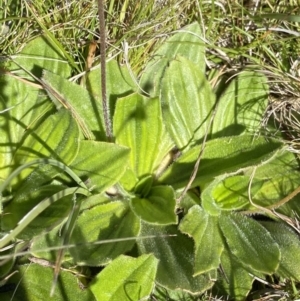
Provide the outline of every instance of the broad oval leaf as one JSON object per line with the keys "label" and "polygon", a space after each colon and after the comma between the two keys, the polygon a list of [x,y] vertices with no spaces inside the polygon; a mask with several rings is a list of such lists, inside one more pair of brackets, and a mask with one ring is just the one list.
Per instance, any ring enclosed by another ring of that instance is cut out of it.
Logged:
{"label": "broad oval leaf", "polygon": [[148,63],[142,75],[140,83],[142,89],[148,93],[153,97],[159,95],[161,80],[164,74],[165,69],[171,60],[175,59],[176,56],[180,55],[194,62],[194,64],[203,74],[205,71],[205,59],[204,55],[205,51],[205,46],[201,39],[202,35],[199,23],[195,22],[176,32],[173,36],[166,40],[154,54]]}
{"label": "broad oval leaf", "polygon": [[71,164],[77,155],[79,147],[79,134],[78,127],[69,111],[61,110],[60,111],[46,119],[35,131],[31,131],[25,139],[21,147],[17,150],[14,161],[20,165],[38,158],[54,158],[68,165]]}
{"label": "broad oval leaf", "polygon": [[207,214],[200,206],[196,205],[189,209],[187,214],[181,222],[179,228],[182,232],[187,234],[193,238],[195,242],[195,252],[194,275],[197,275],[218,269],[220,262],[220,258],[224,248],[223,243],[222,237],[218,225],[218,217],[214,217]]}
{"label": "broad oval leaf", "polygon": [[160,94],[163,117],[166,127],[175,143],[181,149],[188,145],[192,140],[196,141],[204,137],[207,128],[212,110],[215,103],[215,97],[207,80],[204,73],[196,66],[194,62],[182,57],[176,57],[167,68],[161,82],[161,94]]}
{"label": "broad oval leaf", "polygon": [[49,266],[48,267],[32,263],[30,264],[19,266],[19,272],[10,281],[11,285],[19,284],[14,289],[6,293],[1,293],[1,301],[8,301],[12,300],[17,301],[38,301],[48,299],[46,300],[65,301],[95,301],[96,299],[89,288],[81,288],[86,285],[82,283],[78,275],[76,275],[76,271],[73,273],[62,270],[60,272],[59,279],[56,286],[53,297],[50,297],[51,286],[53,279],[53,268]]}
{"label": "broad oval leaf", "polygon": [[158,98],[150,99],[137,94],[133,94],[118,100],[115,112],[114,121],[114,132],[117,144],[126,146],[131,149],[130,156],[130,166],[138,178],[152,173],[155,167],[156,159],[159,155],[161,141],[163,134],[163,129],[160,105]]}
{"label": "broad oval leaf", "polygon": [[[56,251],[49,252],[48,249],[54,248],[62,243],[61,231],[62,233],[62,226],[60,225],[55,227],[50,231],[44,234],[34,237],[32,240],[30,251],[32,255],[36,257],[45,259],[54,263],[57,259],[58,252]],[[86,198],[81,204],[81,211],[90,210],[97,206],[111,203],[111,198],[104,194],[96,194]],[[70,255],[68,251],[71,248],[65,249],[65,255],[64,260],[70,260]],[[73,248],[76,248],[79,242],[74,241]],[[98,244],[105,244],[105,240],[104,242],[98,242]]]}
{"label": "broad oval leaf", "polygon": [[[276,153],[274,157],[264,164],[257,167],[254,174],[253,182],[262,181],[263,185],[256,193],[252,193],[253,202],[257,205],[267,207],[276,208],[276,211],[290,217],[296,217],[300,214],[299,205],[300,193],[296,194],[292,198],[291,194],[298,189],[299,185],[300,177],[298,170],[299,166],[298,165],[297,158],[291,153],[284,148]],[[248,170],[245,170],[245,174],[250,175],[253,173],[253,169],[249,168]],[[256,211],[259,209],[249,204],[249,208],[246,209]]]}
{"label": "broad oval leaf", "polygon": [[[297,213],[300,213],[299,208],[299,193],[289,198],[289,195],[295,191],[299,187],[299,183],[300,177],[298,170],[293,170],[286,174],[277,174],[273,173],[269,179],[265,179],[263,184],[261,188],[256,194],[252,196],[256,204],[265,207],[270,206],[277,209],[275,210],[288,216],[297,216]],[[286,198],[288,199],[283,203],[279,203]],[[253,210],[257,209],[252,207]]]}
{"label": "broad oval leaf", "polygon": [[122,255],[117,258],[100,272],[93,281],[90,287],[97,301],[119,301],[144,300],[149,296],[154,287],[158,261],[152,254],[147,255],[145,254],[137,258],[133,258]]}
{"label": "broad oval leaf", "polygon": [[[79,217],[78,219],[72,235],[72,240],[74,243],[79,242],[83,244],[75,248],[70,249],[70,252],[77,264],[82,265],[97,266],[104,265],[110,262],[118,256],[125,253],[131,249],[135,242],[135,238],[138,234],[140,229],[140,221],[131,210],[128,203],[125,201],[115,201],[94,207],[92,209],[84,211]],[[133,238],[125,241],[118,241],[118,239],[122,239],[124,238]],[[110,242],[106,244],[105,240],[110,240]],[[88,243],[87,246],[83,243]]]}
{"label": "broad oval leaf", "polygon": [[[56,247],[62,245],[63,240],[62,233],[63,225],[59,224],[51,229],[50,231],[41,234],[31,238],[30,250],[30,254],[36,258],[41,258],[50,262],[54,262],[58,259],[59,253]],[[64,248],[64,258],[62,258],[62,262],[70,260],[69,248]]]}
{"label": "broad oval leaf", "polygon": [[[222,210],[237,210],[249,205],[249,194],[250,176],[239,175],[237,176],[222,176],[216,179],[208,186],[204,189],[202,196],[202,205],[206,210],[210,207],[206,202],[214,202],[216,206]],[[257,193],[263,185],[266,180],[260,179],[254,179],[251,184],[251,196]],[[210,195],[208,198],[208,193]]]}
{"label": "broad oval leaf", "polygon": [[230,252],[236,256],[238,260],[253,270],[259,272],[267,274],[273,274],[278,268],[281,256],[280,250],[278,245],[269,232],[261,225],[256,221],[241,214],[234,214],[222,214],[219,219],[219,224],[222,231]]}
{"label": "broad oval leaf", "polygon": [[[293,172],[299,168],[299,164],[297,160],[297,159],[293,153],[287,151],[285,147],[284,147],[277,152],[276,152],[274,156],[265,164],[260,165],[256,167],[255,173],[255,177],[262,179],[269,179],[278,174],[283,175],[283,176],[292,172]],[[252,168],[249,169],[244,171],[245,175],[249,175],[250,176],[252,174],[253,170]]]}
{"label": "broad oval leaf", "polygon": [[140,198],[136,197],[131,199],[130,203],[131,207],[136,215],[140,217],[144,221],[153,224],[162,225],[177,224],[177,217],[175,213],[175,208],[176,204],[174,191],[171,187],[165,186],[156,186],[151,189],[148,196],[145,198]]}
{"label": "broad oval leaf", "polygon": [[214,285],[213,291],[216,295],[224,297],[229,297],[233,300],[245,300],[248,294],[252,287],[253,281],[256,279],[249,272],[241,263],[229,250],[225,248],[222,254],[221,258],[221,262],[222,270],[219,270],[219,276],[215,286]]}
{"label": "broad oval leaf", "polygon": [[94,141],[81,141],[79,150],[76,158],[70,167],[79,177],[88,182],[88,186],[92,188],[96,192],[102,192],[109,187],[115,184],[122,177],[128,166],[129,156],[130,150],[125,147],[111,143]]}
{"label": "broad oval leaf", "polygon": [[95,138],[94,132],[96,133],[103,132],[103,128],[100,120],[99,110],[102,104],[98,103],[93,103],[91,99],[87,90],[76,84],[58,75],[44,69],[42,80],[44,88],[55,105],[59,109],[63,107],[68,110],[69,110],[73,117],[76,121],[80,128],[84,136],[89,140],[94,140]]}
{"label": "broad oval leaf", "polygon": [[153,253],[155,257],[159,260],[157,275],[156,280],[160,285],[169,289],[182,289],[194,293],[200,293],[210,288],[214,284],[214,280],[216,276],[216,271],[210,271],[209,273],[200,275],[194,277],[194,262],[193,241],[187,236],[178,231],[176,226],[156,226],[144,223],[143,222],[140,236],[157,236],[153,238],[137,239],[139,254]]}
{"label": "broad oval leaf", "polygon": [[[212,180],[217,176],[251,166],[262,164],[262,162],[270,158],[282,145],[281,141],[274,139],[268,139],[268,141],[262,137],[255,138],[251,135],[244,135],[242,136],[238,136],[219,138],[206,142],[205,150],[201,160],[200,166],[196,177],[191,186],[192,187],[203,185]],[[159,178],[159,182],[171,185],[176,189],[179,189],[185,187],[189,180],[193,170],[196,161],[200,151],[200,145],[189,150],[185,153],[167,169],[165,173]]]}
{"label": "broad oval leaf", "polygon": [[[21,147],[17,151],[14,158],[14,166],[19,166],[38,158],[53,158],[69,166],[74,160],[77,155],[79,147],[79,128],[69,112],[65,110],[60,110],[59,112],[49,117],[34,131],[29,131]],[[50,178],[59,172],[58,170],[48,165],[40,168],[33,167],[26,169],[22,172],[18,178],[18,182],[28,176],[33,168],[37,174],[32,173],[29,180],[37,185],[38,182],[41,183],[46,180],[42,178],[41,173],[44,173],[46,178]]]}
{"label": "broad oval leaf", "polygon": [[[66,78],[71,75],[72,69],[69,63],[65,58],[62,53],[53,48],[46,39],[45,37],[40,36],[29,42],[20,53],[15,56],[15,61],[25,69],[33,73],[36,77],[41,77],[43,69],[52,70],[52,72]],[[25,75],[27,73],[23,71]]]}
{"label": "broad oval leaf", "polygon": [[229,85],[222,95],[218,102],[218,107],[213,122],[212,133],[214,138],[219,137],[238,135],[245,131],[256,132],[261,125],[261,120],[268,102],[268,86],[266,77],[260,73],[252,71],[244,71],[231,81]]}
{"label": "broad oval leaf", "polygon": [[279,266],[276,272],[280,277],[287,278],[291,278],[297,281],[300,281],[300,246],[299,237],[293,230],[283,223],[262,221],[261,224],[267,229],[274,239],[279,246],[281,253],[281,258]]}
{"label": "broad oval leaf", "polygon": [[70,76],[71,72],[71,68],[63,56],[50,46],[48,42],[42,37],[38,37],[27,44],[20,53],[14,56],[14,60],[17,64],[11,62],[9,66],[9,71],[13,71],[14,77],[4,74],[0,78],[0,111],[8,110],[0,113],[0,141],[1,145],[0,160],[0,178],[5,179],[10,171],[4,167],[11,164],[12,158],[16,149],[16,147],[23,137],[25,130],[29,128],[47,112],[53,107],[46,97],[42,94],[40,89],[28,82],[20,80],[25,78],[31,81],[35,81],[22,68],[32,73],[39,78],[44,68],[48,68],[60,75],[66,77]]}

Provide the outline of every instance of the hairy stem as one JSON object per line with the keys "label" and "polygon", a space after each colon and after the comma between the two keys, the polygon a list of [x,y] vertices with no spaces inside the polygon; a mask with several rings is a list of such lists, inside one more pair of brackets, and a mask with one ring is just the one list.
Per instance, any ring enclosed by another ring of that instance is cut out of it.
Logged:
{"label": "hairy stem", "polygon": [[108,141],[112,141],[113,136],[112,131],[112,126],[110,117],[110,113],[109,104],[107,103],[106,86],[106,40],[105,25],[104,4],[104,0],[98,0],[98,13],[100,29],[100,37],[101,67],[101,80],[102,100],[103,112],[104,116],[105,126],[106,138],[107,136]]}

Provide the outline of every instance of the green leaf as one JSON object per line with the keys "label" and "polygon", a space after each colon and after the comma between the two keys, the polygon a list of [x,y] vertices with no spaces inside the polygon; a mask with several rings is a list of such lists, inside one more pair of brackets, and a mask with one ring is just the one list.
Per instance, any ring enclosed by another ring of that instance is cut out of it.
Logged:
{"label": "green leaf", "polygon": [[[110,117],[114,116],[114,112],[117,99],[128,95],[137,90],[137,88],[131,77],[129,72],[126,66],[121,66],[115,59],[110,59],[106,64],[106,87],[107,99],[109,104],[111,116]],[[93,70],[88,73],[86,89],[89,91],[93,103],[97,104],[98,113],[99,119],[103,128],[104,124],[103,115],[101,86],[100,82],[101,76],[101,65],[100,68]],[[106,140],[104,132],[102,140]],[[100,105],[98,109],[99,103]]]}
{"label": "green leaf", "polygon": [[71,166],[72,170],[80,177],[89,183],[88,185],[96,192],[101,192],[113,185],[122,177],[128,165],[130,150],[125,147],[110,143],[93,141],[81,141],[78,154]]}
{"label": "green leaf", "polygon": [[[88,210],[89,210],[94,207],[102,204],[109,203],[112,201],[112,197],[108,195],[110,194],[105,193],[102,193],[98,194],[94,194],[85,199],[85,200],[81,205],[81,211]],[[117,193],[116,194],[117,196]]]}
{"label": "green leaf", "polygon": [[169,66],[167,67],[161,83],[161,102],[163,117],[167,129],[178,147],[182,149],[193,140],[198,140],[203,137],[207,129],[210,114],[215,103],[215,96],[212,91],[209,84],[206,79],[204,73],[196,66],[194,62],[182,57],[177,56],[175,60],[171,61]]}
{"label": "green leaf", "polygon": [[[292,172],[298,169],[299,168],[299,164],[294,154],[286,151],[286,148],[283,148],[280,150],[265,164],[260,165],[256,168],[255,173],[255,177],[262,179],[269,179],[278,174],[283,175],[283,176]],[[244,171],[245,175],[249,175],[250,176],[252,174],[253,170],[252,168],[249,169]]]}
{"label": "green leaf", "polygon": [[134,191],[135,195],[137,195],[141,197],[146,197],[148,196],[153,184],[153,182],[154,180],[152,175],[146,175],[139,180],[135,186]]}
{"label": "green leaf", "polygon": [[[294,171],[284,175],[278,174],[274,174],[272,178],[263,180],[263,184],[261,188],[256,194],[252,195],[252,199],[256,205],[265,207],[269,206],[280,207],[275,210],[288,216],[293,216],[299,212],[299,208],[298,204],[299,198],[299,194],[293,198],[283,205],[275,205],[282,200],[295,190],[299,185],[300,176],[298,171]],[[249,206],[249,209],[258,210],[253,206]]]}
{"label": "green leaf", "polygon": [[[26,163],[38,158],[53,158],[69,166],[74,160],[77,155],[79,147],[79,130],[77,125],[68,111],[63,110],[49,117],[34,131],[29,131],[21,147],[17,151],[14,158],[15,167]],[[17,179],[18,182],[28,176],[34,168],[35,174],[32,173],[28,182],[37,184],[45,181],[42,175],[44,172],[44,176],[49,179],[58,173],[57,169],[48,165],[38,168],[34,167],[24,170]]]}
{"label": "green leaf", "polygon": [[155,177],[158,178],[168,167],[173,161],[174,159],[174,153],[178,152],[177,151],[177,148],[176,148],[174,143],[166,129],[165,125],[163,123],[163,131],[160,143],[159,148],[156,159],[153,165],[154,167],[155,173]]}
{"label": "green leaf", "polygon": [[214,138],[228,136],[238,135],[245,131],[255,132],[261,127],[261,120],[268,102],[268,90],[267,79],[263,74],[256,72],[245,71],[232,80],[227,88],[223,93],[218,103],[218,108],[213,121],[212,133]]}
{"label": "green leaf", "polygon": [[[122,186],[125,190],[129,192],[134,190],[137,186],[139,182],[137,177],[134,172],[130,167],[128,163],[127,166],[127,167],[125,172],[121,178],[120,181],[121,184],[122,182]],[[144,177],[152,177],[152,175],[147,175]],[[140,179],[144,179],[143,177]]]}
{"label": "green leaf", "polygon": [[198,67],[199,71],[204,74],[206,65],[205,64],[205,59],[204,55],[205,51],[205,46],[201,39],[202,33],[199,24],[196,22],[187,26],[176,32],[173,36],[166,40],[154,54],[148,63],[142,75],[140,83],[141,87],[153,97],[159,95],[161,80],[164,74],[166,68],[171,60],[175,59],[176,56],[180,55],[195,63],[193,64]]}
{"label": "green leaf", "polygon": [[76,197],[76,194],[80,194],[85,196],[89,195],[89,191],[84,188],[72,187],[74,188],[67,188],[52,195],[40,201],[40,203],[30,210],[27,214],[23,216],[22,220],[19,222],[15,228],[4,235],[0,240],[0,249],[7,245],[10,241],[15,239],[26,227],[46,209],[51,205],[61,199],[69,195]]}
{"label": "green leaf", "polygon": [[[61,238],[62,226],[60,225],[55,227],[50,231],[42,235],[36,236],[32,240],[30,251],[33,256],[46,259],[52,262],[55,262],[57,258],[57,250],[51,251],[46,251],[50,248],[56,247],[62,243],[62,236]],[[111,203],[111,198],[104,194],[95,194],[88,197],[82,202],[81,207],[81,211],[90,210],[97,206]],[[64,260],[70,260],[70,255],[66,254],[68,250],[65,250],[65,255]],[[74,241],[75,247],[76,249],[77,245],[76,244],[81,242]],[[103,241],[97,243],[101,244],[105,244],[107,242]]]}
{"label": "green leaf", "polygon": [[300,247],[299,236],[290,228],[283,223],[262,221],[261,223],[268,231],[274,239],[279,246],[281,254],[281,258],[279,266],[276,272],[280,277],[287,278],[291,278],[297,281],[300,281]]}
{"label": "green leaf", "polygon": [[159,153],[163,132],[163,128],[159,101],[157,98],[151,99],[142,96],[138,94],[132,94],[132,95],[119,99],[117,103],[114,119],[114,132],[117,144],[123,145],[128,147],[131,149],[130,158],[130,166],[138,178],[152,173],[155,167],[156,158],[160,155]]}
{"label": "green leaf", "polygon": [[208,185],[206,186],[201,195],[201,201],[202,199],[201,205],[204,210],[209,214],[213,216],[217,216],[221,214],[222,210],[221,209],[217,204],[215,200],[212,195],[212,191],[215,186],[215,183],[219,181],[220,180],[219,178],[223,179],[227,175],[223,175],[219,177],[218,177]]}
{"label": "green leaf", "polygon": [[131,207],[136,215],[140,217],[144,221],[154,224],[160,225],[177,224],[177,217],[175,213],[175,208],[176,204],[174,191],[171,187],[167,186],[155,186],[150,190],[149,195],[145,198],[134,197],[130,202]]}
{"label": "green leaf", "polygon": [[62,270],[60,273],[56,288],[53,297],[50,297],[51,284],[53,280],[53,267],[44,267],[38,264],[31,264],[29,265],[23,265],[19,267],[19,273],[9,282],[17,284],[16,289],[1,295],[1,301],[7,301],[11,300],[18,301],[38,301],[42,300],[65,301],[92,301],[96,300],[89,288],[82,289],[80,286],[80,281],[78,275]]}
{"label": "green leaf", "polygon": [[54,158],[68,165],[72,163],[77,155],[79,147],[79,130],[69,111],[62,110],[46,119],[35,131],[29,132],[21,146],[17,151],[15,157],[15,161],[20,165],[38,158]]}
{"label": "green leaf", "polygon": [[164,287],[158,286],[156,286],[152,294],[152,296],[153,300],[160,301],[172,300],[181,301],[195,301],[195,296],[183,290],[178,289],[174,290],[171,290]]}
{"label": "green leaf", "polygon": [[[124,254],[132,248],[135,242],[135,238],[138,234],[140,229],[140,221],[130,209],[128,202],[124,200],[122,201],[114,201],[93,207],[92,209],[84,211],[79,217],[73,232],[72,239],[74,243],[80,242],[81,244],[77,247],[69,250],[76,263],[82,265],[96,266],[105,265],[121,254]],[[119,241],[117,240],[123,238],[132,238],[132,240]],[[105,243],[106,240],[110,240],[109,243]],[[93,245],[93,241],[98,244]],[[83,243],[89,243],[88,245],[82,244]]]}
{"label": "green leaf", "polygon": [[[239,175],[237,176],[231,176],[227,177],[221,176],[213,181],[210,185],[206,187],[202,194],[202,205],[209,213],[210,203],[214,202],[216,206],[222,210],[237,210],[249,205],[248,189],[250,182],[250,176]],[[251,196],[258,192],[263,185],[266,180],[254,179],[251,185]]]}
{"label": "green leaf", "polygon": [[43,69],[51,70],[53,73],[58,74],[63,77],[67,77],[71,75],[72,69],[68,62],[61,53],[54,49],[43,36],[40,36],[31,41],[24,47],[20,53],[15,56],[14,61],[20,65],[25,69],[30,71],[38,77],[41,77]]}
{"label": "green leaf", "polygon": [[[296,158],[293,153],[287,152],[284,148],[276,154],[273,158],[265,164],[259,166],[255,171],[253,182],[262,181],[263,185],[256,193],[252,193],[252,198],[255,204],[265,207],[270,206],[278,207],[275,211],[290,217],[297,217],[300,213],[299,207],[300,193],[288,201],[287,203],[276,206],[275,204],[279,202],[292,193],[299,186],[300,176],[298,169],[298,163]],[[254,172],[251,168],[249,170],[245,170],[245,174],[250,175]],[[257,211],[257,208],[249,205],[248,211],[252,209]]]}
{"label": "green leaf", "polygon": [[[178,231],[176,226],[156,226],[144,223],[143,222],[140,236],[154,235],[158,237],[137,240],[138,249],[140,254],[144,254],[153,253],[156,258],[159,259],[159,263],[156,280],[158,284],[169,289],[182,289],[194,293],[201,293],[208,289],[213,285],[216,275],[216,271],[210,271],[210,273],[199,275],[194,277],[194,272],[193,267],[194,263],[193,248],[193,240]],[[172,235],[169,238],[168,235]]]}
{"label": "green leaf", "polygon": [[222,214],[219,219],[219,224],[229,248],[230,252],[236,256],[238,260],[253,270],[267,274],[272,274],[277,270],[280,260],[281,254],[278,245],[267,230],[256,221],[240,214]]}
{"label": "green leaf", "polygon": [[9,71],[13,71],[15,78],[9,75],[1,75],[0,80],[0,111],[8,109],[10,110],[0,114],[1,127],[0,130],[0,141],[1,145],[0,158],[0,163],[1,169],[0,174],[0,178],[5,179],[10,171],[4,168],[11,164],[12,158],[17,145],[22,138],[26,129],[31,128],[35,122],[53,107],[47,99],[41,92],[41,90],[27,83],[21,81],[15,77],[26,78],[29,80],[34,80],[23,70],[18,66],[20,65],[25,69],[33,73],[36,77],[40,77],[44,68],[48,68],[64,77],[68,77],[71,72],[71,68],[61,54],[52,48],[43,37],[39,37],[28,43],[19,54],[14,55],[14,61],[18,64],[10,63],[9,67]]}
{"label": "green leaf", "polygon": [[[56,262],[58,255],[57,247],[62,245],[62,232],[66,224],[60,224],[54,227],[52,224],[52,229],[46,233],[43,233],[32,238],[31,237],[30,252],[31,255],[37,258],[41,258],[50,262]],[[64,248],[64,255],[63,262],[67,261],[71,261],[71,258],[67,248]]]}
{"label": "green leaf", "polygon": [[149,296],[155,284],[155,277],[157,269],[158,260],[151,254],[149,255],[143,255],[137,258],[133,258],[122,255],[117,258],[108,266],[96,276],[91,285],[91,289],[97,301],[118,301],[146,300]]}
{"label": "green leaf", "polygon": [[254,277],[250,275],[248,270],[240,263],[236,257],[225,248],[222,254],[221,259],[221,265],[222,269],[219,273],[219,276],[213,291],[219,296],[225,297],[224,295],[228,296],[234,300],[245,300],[245,299],[252,287]]}
{"label": "green leaf", "polygon": [[182,232],[187,234],[193,238],[195,242],[195,260],[194,275],[198,275],[214,270],[218,269],[220,262],[220,258],[224,248],[222,239],[220,231],[218,225],[218,218],[208,215],[200,206],[196,205],[189,210],[187,214],[181,222],[179,228]]}
{"label": "green leaf", "polygon": [[[35,185],[30,187],[26,186],[19,188],[13,200],[8,205],[4,207],[3,215],[1,219],[1,227],[3,231],[8,231],[16,227],[19,221],[35,206],[44,199],[64,189],[65,187],[61,185],[47,185],[39,187]],[[64,197],[62,197],[59,201],[54,203],[44,211],[35,219],[30,223],[27,227],[18,237],[24,239],[29,239],[50,227],[52,227],[62,220],[68,214],[72,204],[72,195]]]}
{"label": "green leaf", "polygon": [[57,108],[58,109],[63,107],[70,111],[73,117],[76,121],[85,137],[90,140],[95,140],[95,135],[91,132],[103,132],[103,126],[102,128],[99,115],[100,103],[93,103],[91,99],[87,90],[76,84],[71,82],[68,80],[47,70],[44,70],[42,79],[44,86],[45,90],[47,91],[49,96]]}
{"label": "green leaf", "polygon": [[[255,138],[251,135],[245,135],[241,136],[237,136],[220,138],[206,142],[205,150],[201,160],[200,166],[196,177],[191,187],[195,187],[199,185],[204,185],[208,182],[213,180],[217,176],[226,173],[234,172],[240,169],[255,165],[260,165],[264,161],[270,158],[274,153],[278,149],[283,145],[281,141],[274,139],[268,139],[268,142],[262,137]],[[189,180],[193,170],[196,161],[200,151],[200,145],[189,150],[181,156],[178,160],[174,162],[166,172],[160,177],[159,182],[171,185],[176,189],[185,187]]]}

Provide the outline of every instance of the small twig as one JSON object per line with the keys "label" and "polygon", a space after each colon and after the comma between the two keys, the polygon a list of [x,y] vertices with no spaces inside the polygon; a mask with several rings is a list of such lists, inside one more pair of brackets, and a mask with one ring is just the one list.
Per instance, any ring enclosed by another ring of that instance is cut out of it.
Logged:
{"label": "small twig", "polygon": [[101,60],[100,58],[101,64],[101,82],[102,102],[103,110],[105,126],[106,136],[109,141],[112,141],[113,136],[112,131],[112,126],[110,116],[110,110],[108,102],[107,104],[106,85],[106,40],[105,25],[104,4],[104,0],[98,0],[98,13],[100,29],[100,44]]}

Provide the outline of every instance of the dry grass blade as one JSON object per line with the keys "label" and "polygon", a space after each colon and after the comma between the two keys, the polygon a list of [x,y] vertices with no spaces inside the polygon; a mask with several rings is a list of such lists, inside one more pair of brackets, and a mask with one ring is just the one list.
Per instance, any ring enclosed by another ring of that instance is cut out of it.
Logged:
{"label": "dry grass blade", "polygon": [[267,128],[270,118],[273,118],[275,121],[279,131],[283,134],[286,139],[286,141],[289,145],[289,150],[296,153],[300,153],[300,97],[290,97],[284,96],[280,98],[276,98],[271,96],[270,101],[263,119],[263,126]]}

